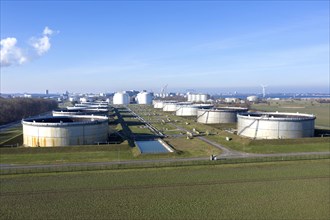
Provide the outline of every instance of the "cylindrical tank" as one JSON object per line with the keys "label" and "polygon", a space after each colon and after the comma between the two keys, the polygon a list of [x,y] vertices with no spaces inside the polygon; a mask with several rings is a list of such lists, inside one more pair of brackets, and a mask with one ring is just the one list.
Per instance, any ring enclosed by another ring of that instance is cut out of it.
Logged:
{"label": "cylindrical tank", "polygon": [[255,139],[286,139],[293,138],[314,137],[314,129],[315,117],[314,115],[295,113],[264,112],[258,112],[254,113],[248,112],[250,113],[242,113],[238,115],[237,134],[242,136],[249,137]]}
{"label": "cylindrical tank", "polygon": [[258,96],[248,96],[247,99],[247,101],[252,102],[257,102],[259,100]]}
{"label": "cylindrical tank", "polygon": [[223,108],[203,109],[198,110],[197,118],[197,122],[207,124],[211,124],[230,123],[235,123],[237,120],[237,114],[241,112],[247,112],[248,108],[232,107],[221,107]]}
{"label": "cylindrical tank", "polygon": [[136,99],[137,97],[137,103],[140,104],[145,104],[149,105],[152,104],[153,97],[151,93],[145,92],[140,92],[142,93],[138,93]]}
{"label": "cylindrical tank", "polygon": [[208,95],[206,94],[200,94],[199,99],[200,97],[200,102],[207,102],[208,98]]}
{"label": "cylindrical tank", "polygon": [[197,116],[198,109],[202,109],[204,108],[206,109],[214,107],[212,106],[214,105],[202,104],[196,104],[192,105],[179,105],[177,106],[176,115],[179,116]]}
{"label": "cylindrical tank", "polygon": [[192,100],[193,94],[189,93],[187,93],[187,100],[188,102],[192,102]]}
{"label": "cylindrical tank", "polygon": [[124,92],[118,92],[114,94],[113,100],[113,104],[124,105],[126,105],[130,103],[130,98],[128,94]]}
{"label": "cylindrical tank", "polygon": [[154,102],[154,108],[159,109],[163,109],[164,105],[164,101],[158,100]]}
{"label": "cylindrical tank", "polygon": [[24,119],[22,120],[23,130],[23,145],[27,147],[51,147],[58,146],[81,145],[89,145],[107,141],[108,137],[108,131],[109,127],[108,122],[108,117],[102,116],[94,116],[76,115],[74,116],[42,117]]}
{"label": "cylindrical tank", "polygon": [[175,102],[168,102],[164,103],[163,111],[168,112],[173,112],[177,110],[177,103]]}
{"label": "cylindrical tank", "polygon": [[178,116],[196,116],[197,114],[197,110],[200,109],[196,106],[190,105],[181,105],[177,107],[176,114]]}

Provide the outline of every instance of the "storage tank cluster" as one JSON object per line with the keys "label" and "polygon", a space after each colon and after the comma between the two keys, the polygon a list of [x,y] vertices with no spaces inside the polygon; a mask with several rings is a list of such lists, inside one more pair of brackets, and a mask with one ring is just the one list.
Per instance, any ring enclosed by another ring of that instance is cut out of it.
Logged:
{"label": "storage tank cluster", "polygon": [[136,97],[137,104],[142,104],[151,105],[153,100],[153,95],[151,93],[143,91],[143,92],[138,93]]}
{"label": "storage tank cluster", "polygon": [[108,138],[108,117],[104,116],[78,115],[73,115],[71,116],[54,116],[30,118],[22,120],[23,130],[23,145],[27,147],[54,147],[58,146],[81,145],[98,144],[96,143],[107,142]]}
{"label": "storage tank cluster", "polygon": [[[205,124],[237,123],[237,133],[238,135],[255,139],[284,139],[297,138],[312,137],[314,136],[315,122],[316,117],[313,115],[296,113],[262,112],[248,112],[248,108],[236,107],[228,107],[212,108],[212,105],[201,105],[164,101],[153,101],[154,107],[169,112],[176,112],[176,116],[197,116],[197,122]],[[256,100],[254,96],[252,100]]]}
{"label": "storage tank cluster", "polygon": [[208,98],[209,100],[209,95],[207,94],[198,94],[188,93],[187,96],[187,101],[190,102],[207,102]]}
{"label": "storage tank cluster", "polygon": [[250,113],[243,113],[238,115],[237,134],[243,136],[255,139],[284,139],[293,138],[314,137],[314,125],[316,117],[313,115],[308,114],[292,113],[266,112],[257,112],[253,113],[249,112]]}
{"label": "storage tank cluster", "polygon": [[247,108],[235,107],[220,107],[222,108],[203,109],[199,109],[197,113],[197,122],[205,124],[214,124],[229,123],[233,123],[237,122],[237,114],[244,112],[247,112],[248,110]]}
{"label": "storage tank cluster", "polygon": [[129,97],[128,93],[124,92],[118,92],[114,94],[113,99],[113,104],[118,105],[126,105],[130,103],[130,95]]}

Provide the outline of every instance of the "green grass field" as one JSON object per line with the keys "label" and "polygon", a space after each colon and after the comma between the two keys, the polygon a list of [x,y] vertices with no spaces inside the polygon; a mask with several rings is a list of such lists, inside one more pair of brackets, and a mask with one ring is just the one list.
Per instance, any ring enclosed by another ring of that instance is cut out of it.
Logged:
{"label": "green grass field", "polygon": [[13,146],[22,145],[23,141],[23,135],[22,126],[17,126],[19,127],[13,127],[6,130],[0,132],[0,147],[3,146]]}
{"label": "green grass field", "polygon": [[6,175],[1,176],[0,211],[1,219],[277,219],[330,219],[330,213],[330,171],[329,160],[286,162],[234,165],[196,166],[189,167],[136,169],[122,170],[44,174]]}
{"label": "green grass field", "polygon": [[316,116],[315,125],[318,127],[323,128],[330,129],[330,103],[319,103],[315,101],[297,100],[280,100],[278,101],[270,101],[268,105],[268,103],[265,103],[255,104],[250,107],[253,109],[264,111],[273,111],[286,112],[290,112],[297,113],[295,112],[313,114]]}

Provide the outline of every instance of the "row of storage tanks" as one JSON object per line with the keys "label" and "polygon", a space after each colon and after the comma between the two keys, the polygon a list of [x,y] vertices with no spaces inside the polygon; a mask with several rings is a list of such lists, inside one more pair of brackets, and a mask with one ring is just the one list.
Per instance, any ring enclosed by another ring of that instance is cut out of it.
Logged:
{"label": "row of storage tanks", "polygon": [[[131,98],[128,93],[124,92],[118,92],[114,94],[113,99],[113,104],[118,105],[126,105],[130,103],[131,102]],[[139,93],[138,93],[136,97],[135,98],[135,102],[136,100],[137,104],[147,104],[151,105],[152,104],[153,96],[152,94],[148,92],[143,91]]]}
{"label": "row of storage tanks", "polygon": [[237,134],[243,136],[255,139],[282,139],[293,138],[314,137],[314,126],[316,117],[314,115],[297,113],[262,112],[249,112],[247,108],[235,107],[229,107],[213,108],[213,105],[203,104],[198,105],[189,103],[158,101],[155,100],[153,104],[155,109],[161,109],[166,112],[174,112],[178,116],[196,116],[199,123],[208,124],[237,123]]}
{"label": "row of storage tanks", "polygon": [[52,111],[52,116],[47,116],[22,119],[23,131],[23,146],[30,147],[54,147],[59,146],[82,145],[90,145],[108,142],[109,125],[108,114],[109,111],[107,103],[100,102],[88,103],[83,103],[77,104],[73,107],[68,107],[65,109],[60,109]]}

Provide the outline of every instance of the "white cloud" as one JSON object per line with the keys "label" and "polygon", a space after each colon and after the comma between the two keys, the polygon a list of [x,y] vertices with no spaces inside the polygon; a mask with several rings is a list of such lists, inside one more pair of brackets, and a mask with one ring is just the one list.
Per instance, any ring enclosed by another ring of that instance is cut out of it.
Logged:
{"label": "white cloud", "polygon": [[50,28],[46,26],[44,29],[43,34],[44,35],[51,35],[55,32],[54,31],[50,29]]}
{"label": "white cloud", "polygon": [[15,38],[9,38],[2,39],[0,43],[1,45],[0,55],[1,65],[2,67],[6,67],[12,65],[18,64],[22,64],[26,62],[28,60],[26,56],[25,56],[20,48],[16,47],[17,39]]}
{"label": "white cloud", "polygon": [[1,63],[1,67],[7,67],[13,65],[19,65],[24,63],[34,58],[39,57],[45,53],[51,48],[50,37],[55,32],[46,26],[43,31],[41,38],[31,38],[30,45],[32,47],[32,51],[28,46],[23,49],[17,46],[17,39],[14,37],[9,37],[1,40],[1,48],[0,53]]}
{"label": "white cloud", "polygon": [[32,48],[33,47],[36,51],[39,56],[40,56],[45,53],[49,50],[51,46],[50,41],[50,37],[53,33],[53,31],[46,26],[44,29],[43,34],[44,35],[40,38],[35,39],[34,37],[31,41]]}

